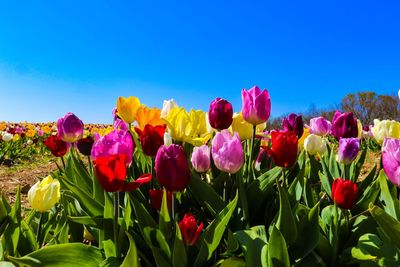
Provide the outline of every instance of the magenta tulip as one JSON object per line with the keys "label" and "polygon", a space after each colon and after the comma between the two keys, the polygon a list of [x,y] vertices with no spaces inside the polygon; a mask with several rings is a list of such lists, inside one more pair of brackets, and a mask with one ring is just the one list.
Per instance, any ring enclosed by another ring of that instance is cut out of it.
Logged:
{"label": "magenta tulip", "polygon": [[76,116],[73,113],[69,112],[63,118],[59,118],[57,122],[58,135],[63,141],[72,143],[77,141],[82,138],[84,129],[84,125],[82,121]]}
{"label": "magenta tulip", "polygon": [[248,91],[244,89],[242,91],[242,115],[244,119],[251,124],[256,125],[260,124],[267,121],[270,118],[271,104],[270,96],[267,90],[261,90],[259,87],[255,86]]}
{"label": "magenta tulip", "polygon": [[400,186],[400,141],[399,139],[391,138],[385,138],[385,139],[382,146],[382,162],[383,168],[388,178],[394,185],[399,186]]}
{"label": "magenta tulip", "polygon": [[339,163],[350,164],[357,157],[358,153],[360,150],[360,143],[358,138],[340,138],[339,143],[337,156],[337,160]]}
{"label": "magenta tulip", "polygon": [[342,113],[338,111],[336,111],[333,118],[332,123],[332,133],[334,137],[338,140],[341,138],[346,138],[357,137],[358,135],[358,125],[357,120],[354,115],[354,114],[350,112],[346,113]]}
{"label": "magenta tulip", "polygon": [[303,135],[304,129],[304,127],[302,117],[301,115],[297,115],[293,113],[292,112],[289,116],[284,118],[282,122],[282,127],[285,132],[289,131],[293,131],[295,132],[297,137],[299,138]]}
{"label": "magenta tulip", "polygon": [[194,147],[192,155],[191,160],[193,167],[197,172],[202,173],[207,172],[210,168],[210,149],[207,144],[199,147]]}
{"label": "magenta tulip", "polygon": [[230,103],[226,100],[218,97],[218,98],[211,102],[208,114],[208,117],[210,125],[215,129],[221,130],[229,128],[232,123],[233,119],[233,111],[232,104]]}

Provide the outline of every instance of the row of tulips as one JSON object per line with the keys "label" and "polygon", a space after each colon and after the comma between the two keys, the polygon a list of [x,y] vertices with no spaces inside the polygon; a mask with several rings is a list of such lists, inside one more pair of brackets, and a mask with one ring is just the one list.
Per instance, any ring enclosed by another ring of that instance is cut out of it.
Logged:
{"label": "row of tulips", "polygon": [[[397,121],[377,121],[370,133],[364,133],[362,127],[352,113],[336,112],[331,122],[322,117],[311,119],[308,125],[303,125],[302,116],[291,114],[283,120],[281,129],[265,129],[270,115],[271,102],[268,91],[254,87],[242,92],[242,111],[235,114],[232,105],[225,99],[217,98],[211,102],[208,113],[198,110],[187,111],[172,100],[164,102],[163,110],[146,107],[135,97],[119,98],[114,112],[113,130],[104,135],[94,134],[93,139],[84,136],[84,123],[71,112],[57,121],[57,134],[47,138],[44,143],[63,164],[58,170],[33,186],[27,196],[33,209],[22,219],[18,192],[16,204],[11,208],[3,196],[0,202],[1,259],[12,265],[45,266],[304,266],[400,266],[400,233],[399,170],[400,131],[396,132]],[[382,170],[379,165],[364,167],[368,151],[365,145],[372,135],[382,147]],[[88,158],[88,165],[83,160],[84,156]]]}

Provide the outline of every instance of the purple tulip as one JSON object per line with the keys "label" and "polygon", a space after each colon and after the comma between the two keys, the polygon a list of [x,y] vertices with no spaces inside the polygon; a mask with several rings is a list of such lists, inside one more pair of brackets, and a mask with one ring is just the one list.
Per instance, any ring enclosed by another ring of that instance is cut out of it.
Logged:
{"label": "purple tulip", "polygon": [[244,119],[251,124],[256,125],[260,124],[267,121],[270,118],[271,104],[270,96],[267,90],[261,91],[260,87],[255,86],[248,90],[242,89],[242,115]]}
{"label": "purple tulip", "polygon": [[82,138],[84,129],[84,125],[82,121],[76,116],[73,113],[69,112],[63,118],[59,118],[57,122],[57,124],[58,134],[63,141],[72,143],[77,141]]}
{"label": "purple tulip", "polygon": [[212,155],[215,165],[219,170],[233,174],[239,171],[242,166],[244,162],[244,154],[243,149],[238,133],[235,133],[233,137],[228,130],[224,130],[216,134],[212,142]]}
{"label": "purple tulip", "polygon": [[95,142],[93,145],[91,153],[92,161],[99,157],[107,157],[111,155],[115,155],[122,154],[126,155],[125,162],[127,166],[131,164],[133,152],[135,148],[135,144],[134,143],[131,135],[128,131],[118,130],[113,130],[108,134],[104,136],[99,138],[99,137],[95,135]]}
{"label": "purple tulip", "polygon": [[349,164],[357,157],[358,153],[360,150],[360,143],[358,138],[340,138],[339,143],[337,157],[337,161],[340,163]]}
{"label": "purple tulip", "polygon": [[116,118],[113,125],[113,128],[116,130],[128,131],[129,129],[129,125],[124,121],[118,118]]}
{"label": "purple tulip", "polygon": [[158,181],[163,186],[169,191],[181,191],[185,189],[188,185],[190,181],[191,175],[190,169],[187,161],[185,153],[183,149],[180,145],[173,144],[168,146],[162,145],[157,152],[155,159],[155,169]]}
{"label": "purple tulip", "polygon": [[209,107],[208,117],[210,125],[215,129],[221,130],[229,128],[232,123],[233,119],[233,111],[232,104],[226,100],[218,97],[210,103],[210,109]]}
{"label": "purple tulip", "polygon": [[292,112],[289,116],[284,118],[282,122],[282,125],[283,129],[285,132],[290,131],[294,131],[299,139],[303,135],[304,129],[304,127],[302,117],[301,115],[297,115],[293,113]]}
{"label": "purple tulip", "polygon": [[207,172],[210,168],[210,149],[207,144],[199,147],[194,147],[193,152],[191,158],[191,160],[193,167],[197,172],[202,173]]}
{"label": "purple tulip", "polygon": [[331,133],[331,131],[332,125],[330,121],[321,116],[321,117],[312,118],[310,121],[310,133],[313,134],[321,136],[325,136]]}
{"label": "purple tulip", "polygon": [[336,111],[333,118],[332,123],[332,133],[334,137],[338,140],[341,138],[346,138],[357,137],[358,135],[358,127],[357,120],[352,112],[344,113],[342,113],[338,111]]}
{"label": "purple tulip", "polygon": [[382,162],[383,168],[388,178],[394,185],[399,186],[400,186],[400,141],[399,139],[391,138],[385,138],[385,139],[382,146]]}

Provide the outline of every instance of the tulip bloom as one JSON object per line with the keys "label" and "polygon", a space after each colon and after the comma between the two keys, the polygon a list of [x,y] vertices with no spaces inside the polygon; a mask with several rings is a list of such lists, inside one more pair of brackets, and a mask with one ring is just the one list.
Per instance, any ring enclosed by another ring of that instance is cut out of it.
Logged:
{"label": "tulip bloom", "polygon": [[113,126],[113,127],[115,130],[119,130],[128,131],[129,129],[129,125],[124,121],[118,118],[114,121]]}
{"label": "tulip bloom", "polygon": [[173,144],[168,146],[162,145],[159,149],[156,155],[155,162],[155,169],[159,183],[163,186],[169,191],[181,191],[185,189],[188,185],[190,181],[191,174],[184,150],[181,146]]}
{"label": "tulip bloom", "polygon": [[92,137],[88,136],[85,138],[83,138],[78,141],[76,145],[77,145],[77,147],[80,152],[81,153],[86,156],[90,156],[91,155],[91,151],[94,143],[94,139]]}
{"label": "tulip bloom", "polygon": [[358,125],[357,120],[351,112],[346,113],[342,113],[338,111],[336,111],[333,118],[332,123],[332,133],[334,137],[338,140],[341,138],[345,138],[358,137]]}
{"label": "tulip bloom", "polygon": [[166,118],[168,114],[172,108],[179,107],[174,99],[169,99],[171,100],[164,100],[163,103],[163,107],[161,111],[161,118]]}
{"label": "tulip bloom", "polygon": [[193,152],[191,158],[191,160],[193,167],[197,172],[202,173],[207,172],[210,168],[210,149],[207,144],[199,147],[194,147]]}
{"label": "tulip bloom", "polygon": [[297,115],[293,113],[292,112],[289,116],[284,118],[282,122],[282,126],[284,131],[294,131],[299,139],[300,138],[303,134],[304,128],[302,117],[301,115]]}
{"label": "tulip bloom", "polygon": [[358,138],[340,138],[339,143],[338,149],[337,160],[340,163],[349,164],[357,157],[358,153],[360,150],[360,143]]}
{"label": "tulip bloom", "polygon": [[13,140],[13,134],[5,132],[3,132],[2,136],[2,140],[6,142],[10,142],[9,141]]}
{"label": "tulip bloom", "polygon": [[153,126],[165,124],[161,117],[160,118],[161,113],[160,109],[156,108],[150,108],[143,105],[137,110],[136,117],[136,118],[138,125],[139,130],[143,130],[145,126],[149,124]]}
{"label": "tulip bloom", "polygon": [[97,159],[99,157],[106,157],[111,155],[124,154],[125,156],[125,163],[127,166],[131,164],[133,152],[135,148],[135,145],[129,132],[121,130],[113,130],[108,134],[96,140],[92,147],[91,156],[93,160]]}
{"label": "tulip bloom", "polygon": [[58,134],[63,141],[72,143],[77,141],[82,138],[83,134],[84,128],[83,122],[76,116],[73,113],[69,112],[63,118],[59,118],[57,122],[57,126]]}
{"label": "tulip bloom", "polygon": [[164,140],[163,139],[166,126],[165,124],[161,125],[158,125],[154,127],[153,126],[148,124],[144,127],[143,131],[138,128],[135,128],[135,130],[139,136],[139,139],[143,150],[146,155],[153,157],[155,156],[160,146],[164,144]]}
{"label": "tulip bloom", "polygon": [[[247,140],[252,138],[253,130],[253,125],[244,120],[243,116],[242,116],[241,112],[239,113],[234,113],[233,117],[233,121],[231,127],[231,131],[232,133],[236,132],[238,133],[241,140]],[[262,123],[262,124],[257,125],[256,130],[257,133],[262,132],[266,127],[266,123]]]}
{"label": "tulip bloom", "polygon": [[375,139],[379,144],[383,144],[384,140],[388,137],[395,138],[400,138],[400,122],[398,122],[394,120],[383,120],[381,121],[377,119],[374,120],[374,125],[371,131],[372,131],[373,136]]}
{"label": "tulip bloom", "polygon": [[271,148],[266,148],[268,153],[272,158],[275,164],[275,165],[286,168],[291,167],[296,162],[298,147],[298,139],[294,131],[285,132],[279,131],[273,131],[271,134],[271,140],[272,144]]}
{"label": "tulip bloom", "polygon": [[28,200],[32,208],[40,212],[44,212],[49,210],[59,201],[60,197],[60,184],[58,180],[54,179],[49,175],[41,181],[39,181],[29,189],[28,194]]}
{"label": "tulip bloom", "polygon": [[183,242],[187,245],[195,245],[199,238],[203,228],[203,223],[202,221],[198,227],[197,222],[197,220],[195,216],[189,213],[185,213],[183,220],[178,223],[182,236]]}
{"label": "tulip bloom", "polygon": [[239,171],[242,166],[244,162],[244,154],[242,145],[239,137],[237,133],[233,135],[227,130],[223,130],[216,134],[212,142],[212,156],[216,167],[220,170],[229,173],[233,174]]}
{"label": "tulip bloom", "polygon": [[341,178],[338,178],[333,181],[332,188],[332,198],[335,203],[340,207],[343,209],[351,209],[355,206],[358,191],[358,187],[357,184],[349,180],[345,180]]}
{"label": "tulip bloom", "polygon": [[126,155],[122,154],[95,158],[97,159],[93,161],[96,176],[104,190],[108,192],[127,191],[132,191],[138,188],[143,184],[150,182],[152,178],[151,174],[145,174],[140,177],[132,182],[126,183],[126,168],[125,161]]}
{"label": "tulip bloom", "polygon": [[317,154],[322,155],[327,149],[327,145],[324,139],[320,136],[314,134],[310,134],[304,141],[304,149],[311,155],[315,155]]}
{"label": "tulip bloom", "polygon": [[57,157],[61,157],[65,155],[67,152],[69,147],[69,143],[67,143],[60,139],[58,135],[52,135],[43,141],[43,144],[50,150],[53,155]]}
{"label": "tulip bloom", "polygon": [[267,121],[270,116],[271,105],[270,96],[267,90],[261,91],[260,87],[255,86],[248,90],[242,89],[242,115],[245,120],[253,125],[257,125]]}
{"label": "tulip bloom", "polygon": [[233,112],[232,104],[226,100],[218,97],[210,103],[210,105],[208,115],[209,122],[211,126],[215,129],[221,130],[226,129],[232,124],[232,120]]}
{"label": "tulip bloom", "polygon": [[[153,209],[155,209],[160,210],[161,209],[163,194],[163,190],[155,189],[157,190],[149,190],[150,203]],[[169,209],[171,207],[172,199],[172,192],[168,191],[166,191],[167,193],[167,205]]]}
{"label": "tulip bloom", "polygon": [[331,133],[331,131],[332,125],[330,121],[321,116],[321,117],[312,118],[310,121],[310,133],[313,134],[321,136],[325,136]]}
{"label": "tulip bloom", "polygon": [[391,138],[386,138],[384,142],[383,141],[382,152],[382,162],[383,168],[388,178],[394,185],[399,186],[400,186],[400,141],[399,139]]}
{"label": "tulip bloom", "polygon": [[119,97],[117,101],[117,111],[116,115],[118,116],[124,121],[129,124],[131,124],[136,118],[136,113],[140,106],[140,102],[138,98],[133,96],[131,96],[127,98],[123,97]]}

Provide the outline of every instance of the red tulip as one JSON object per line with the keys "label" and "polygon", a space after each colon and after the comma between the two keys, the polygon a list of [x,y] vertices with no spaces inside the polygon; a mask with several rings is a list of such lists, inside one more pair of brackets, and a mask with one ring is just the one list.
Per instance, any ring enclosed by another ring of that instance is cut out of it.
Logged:
{"label": "red tulip", "polygon": [[[161,209],[163,194],[163,190],[155,189],[157,190],[149,190],[150,203],[151,203],[152,208],[159,210]],[[168,191],[166,191],[167,193],[167,203],[169,209],[171,207],[172,199],[172,192]]]}
{"label": "red tulip", "polygon": [[164,144],[164,138],[163,140],[165,129],[166,131],[166,125],[161,125],[153,126],[149,124],[148,124],[144,127],[143,131],[138,128],[135,128],[135,131],[138,133],[140,142],[143,150],[146,155],[154,157],[157,153],[157,152],[160,147],[160,146]]}
{"label": "red tulip", "polygon": [[215,129],[221,130],[229,128],[232,123],[233,119],[233,111],[232,104],[226,100],[218,97],[210,103],[210,106],[208,114],[209,122],[211,126]]}
{"label": "red tulip", "polygon": [[201,222],[199,226],[197,226],[197,220],[195,216],[189,213],[188,213],[184,215],[184,217],[180,223],[179,221],[179,227],[182,234],[183,242],[187,245],[194,245],[198,240],[200,236],[200,234],[204,226],[202,222]]}
{"label": "red tulip", "polygon": [[296,161],[297,157],[298,145],[298,139],[295,132],[293,131],[281,132],[283,131],[272,131],[271,136],[272,148],[267,147],[265,148],[270,156],[271,156],[275,164],[278,166],[287,168],[292,166]]}
{"label": "red tulip", "polygon": [[105,157],[98,157],[94,162],[95,172],[98,179],[101,185],[105,191],[109,192],[126,191],[132,191],[136,189],[142,185],[149,182],[152,178],[151,174],[145,174],[140,177],[132,182],[126,183],[126,167],[125,163],[126,155],[122,154],[112,155]]}
{"label": "red tulip", "polygon": [[356,200],[358,191],[358,187],[357,184],[349,180],[347,180],[340,178],[338,178],[333,181],[332,188],[332,198],[335,203],[340,207],[344,209],[351,209],[354,207]]}
{"label": "red tulip", "polygon": [[67,153],[69,146],[69,144],[65,142],[57,135],[52,135],[43,141],[43,144],[50,150],[53,155],[57,157],[61,157],[65,155]]}

